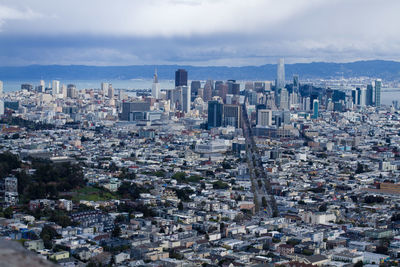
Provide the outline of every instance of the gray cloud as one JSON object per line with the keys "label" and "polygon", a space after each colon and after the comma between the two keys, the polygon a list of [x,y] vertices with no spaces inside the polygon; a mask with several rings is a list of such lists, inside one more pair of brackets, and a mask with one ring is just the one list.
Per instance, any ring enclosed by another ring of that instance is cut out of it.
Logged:
{"label": "gray cloud", "polygon": [[107,65],[150,64],[243,65],[261,64],[275,62],[278,57],[285,57],[287,62],[332,61],[349,61],[361,59],[400,59],[400,37],[396,28],[400,21],[396,11],[400,9],[400,1],[394,0],[328,0],[246,0],[148,0],[144,1],[132,0],[88,0],[84,1],[72,0],[42,0],[38,1],[26,0],[13,1],[9,0],[0,0],[0,59],[3,65],[40,64],[84,64]]}

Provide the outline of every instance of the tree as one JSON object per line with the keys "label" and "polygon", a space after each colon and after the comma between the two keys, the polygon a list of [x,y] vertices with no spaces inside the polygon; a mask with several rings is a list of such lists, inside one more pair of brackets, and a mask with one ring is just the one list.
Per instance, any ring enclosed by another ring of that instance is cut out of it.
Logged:
{"label": "tree", "polygon": [[13,217],[13,211],[12,207],[6,207],[8,208],[4,209],[3,213],[5,218],[10,219]]}
{"label": "tree", "polygon": [[112,237],[119,237],[121,234],[121,228],[117,225],[116,225],[113,230],[112,233]]}
{"label": "tree", "polygon": [[262,198],[262,205],[263,207],[267,207],[268,203],[267,205],[267,201],[264,195]]}
{"label": "tree", "polygon": [[358,262],[354,264],[354,267],[362,267],[363,266],[363,262],[362,261],[358,261]]}
{"label": "tree", "polygon": [[183,208],[183,203],[181,202],[179,202],[178,207],[178,209],[182,211],[184,207]]}
{"label": "tree", "polygon": [[40,236],[42,239],[44,243],[45,248],[50,249],[52,248],[52,240],[59,237],[59,235],[54,228],[48,225],[45,225],[42,230],[40,234]]}

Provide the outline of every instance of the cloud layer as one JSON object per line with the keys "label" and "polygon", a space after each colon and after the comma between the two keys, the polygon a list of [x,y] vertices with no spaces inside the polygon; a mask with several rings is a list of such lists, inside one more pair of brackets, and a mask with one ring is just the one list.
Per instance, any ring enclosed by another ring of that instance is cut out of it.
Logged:
{"label": "cloud layer", "polygon": [[400,60],[400,36],[396,28],[400,23],[400,18],[397,13],[400,8],[400,1],[394,0],[248,0],[117,0],[113,1],[105,0],[18,0],[0,0],[0,65],[50,64],[130,65],[135,64],[175,64],[214,65],[249,65],[275,62],[278,57],[285,57],[287,62],[332,61],[349,61],[361,59],[387,59]]}

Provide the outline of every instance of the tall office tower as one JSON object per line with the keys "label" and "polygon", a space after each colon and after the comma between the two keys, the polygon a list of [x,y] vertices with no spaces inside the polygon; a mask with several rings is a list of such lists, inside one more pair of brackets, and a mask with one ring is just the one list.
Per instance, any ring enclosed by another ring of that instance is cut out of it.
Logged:
{"label": "tall office tower", "polygon": [[351,93],[352,99],[352,103],[355,105],[359,104],[357,103],[358,97],[358,90],[354,90],[354,88]]}
{"label": "tall office tower", "polygon": [[21,84],[21,90],[25,90],[32,91],[33,89],[33,85],[29,84]]}
{"label": "tall office tower", "polygon": [[293,93],[294,93],[298,94],[299,92],[299,86],[300,88],[299,79],[299,75],[293,75]]}
{"label": "tall office tower", "polygon": [[219,85],[217,86],[219,87],[215,87],[218,89],[219,95],[225,102],[226,100],[226,96],[228,93],[228,85],[223,83]]}
{"label": "tall office tower", "polygon": [[287,89],[286,88],[282,88],[281,90],[280,97],[280,103],[279,105],[280,109],[287,110],[289,109],[289,93]]}
{"label": "tall office tower", "polygon": [[103,94],[104,97],[109,94],[108,93],[109,84],[105,82],[102,82],[101,85],[101,90]]}
{"label": "tall office tower", "polygon": [[109,99],[112,99],[114,96],[114,89],[111,83],[110,85],[109,83],[107,95]]}
{"label": "tall office tower", "polygon": [[368,106],[372,106],[374,101],[373,96],[373,87],[370,83],[368,86],[367,84],[366,95],[366,105]]}
{"label": "tall office tower", "polygon": [[360,98],[360,103],[359,103],[361,107],[365,107],[366,105],[366,88],[361,88],[360,91],[360,95],[359,100]]}
{"label": "tall office tower", "polygon": [[210,129],[216,127],[220,127],[222,126],[223,110],[223,104],[218,101],[213,100],[208,102],[208,120],[207,125],[209,130]]}
{"label": "tall office tower", "polygon": [[240,128],[241,126],[241,105],[234,105],[225,104],[223,107],[223,125],[226,126],[232,126],[236,128]]}
{"label": "tall office tower", "polygon": [[192,81],[191,84],[191,88],[192,98],[194,99],[198,94],[198,89],[201,88],[201,82],[199,81]]}
{"label": "tall office tower", "polygon": [[44,80],[40,80],[40,81],[39,85],[44,87],[42,88],[45,88],[45,81]]}
{"label": "tall office tower", "polygon": [[310,101],[311,101],[310,97],[305,97],[307,98],[303,98],[303,106],[305,107],[303,107],[305,111],[310,111]]}
{"label": "tall office tower", "polygon": [[213,83],[211,80],[207,80],[207,81],[204,86],[203,97],[204,101],[208,101],[212,99],[212,95]]}
{"label": "tall office tower", "polygon": [[272,110],[263,109],[259,109],[258,111],[257,109],[257,126],[271,126],[272,124]]}
{"label": "tall office tower", "polygon": [[289,100],[290,104],[289,108],[295,107],[298,106],[299,101],[298,98],[298,94],[294,93],[293,93],[291,94],[290,95]]}
{"label": "tall office tower", "polygon": [[187,86],[188,74],[186,70],[182,69],[178,69],[175,73],[175,85],[176,87],[181,86]]}
{"label": "tall office tower", "polygon": [[0,98],[2,96],[3,92],[3,83],[4,82],[0,81]]}
{"label": "tall office tower", "polygon": [[375,82],[375,105],[376,107],[380,107],[381,105],[381,93],[382,81],[381,79],[377,79]]}
{"label": "tall office tower", "polygon": [[73,84],[68,84],[67,89],[67,97],[71,98],[75,98],[77,97],[77,93],[76,86]]}
{"label": "tall office tower", "polygon": [[359,87],[356,88],[357,92],[357,102],[356,100],[357,105],[360,105],[361,103],[361,88]]}
{"label": "tall office tower", "polygon": [[313,119],[317,119],[319,116],[319,100],[315,99],[313,101]]}
{"label": "tall office tower", "polygon": [[182,109],[181,110],[186,113],[189,113],[191,109],[191,90],[190,86],[181,86],[181,105]]}
{"label": "tall office tower", "polygon": [[277,67],[277,76],[276,85],[276,89],[281,89],[285,87],[285,70],[284,59],[282,58],[280,59],[279,59]]}
{"label": "tall office tower", "polygon": [[63,96],[63,98],[66,98],[67,96],[67,88],[65,84],[64,83],[61,87],[61,92]]}
{"label": "tall office tower", "polygon": [[160,85],[158,81],[157,70],[155,70],[154,77],[153,76],[152,91],[152,97],[156,99],[159,99],[160,97]]}
{"label": "tall office tower", "polygon": [[53,80],[52,83],[52,94],[55,95],[59,95],[60,93],[60,81],[56,80]]}

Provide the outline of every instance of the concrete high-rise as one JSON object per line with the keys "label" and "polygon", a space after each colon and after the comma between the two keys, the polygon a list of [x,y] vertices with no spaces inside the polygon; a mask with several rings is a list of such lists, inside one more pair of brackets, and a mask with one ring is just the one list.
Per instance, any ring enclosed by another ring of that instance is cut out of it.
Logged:
{"label": "concrete high-rise", "polygon": [[101,90],[103,94],[103,96],[106,96],[108,93],[109,84],[105,82],[102,82],[101,85]]}
{"label": "concrete high-rise", "polygon": [[178,69],[175,73],[175,85],[176,87],[181,86],[187,86],[188,74],[186,70],[182,69]]}
{"label": "concrete high-rise", "polygon": [[201,82],[199,81],[192,81],[191,84],[191,88],[192,98],[194,98],[198,95],[198,91],[201,87]]}
{"label": "concrete high-rise", "polygon": [[280,94],[280,101],[279,105],[280,109],[287,110],[289,109],[289,93],[287,89],[286,88],[282,88]]}
{"label": "concrete high-rise", "polygon": [[155,70],[154,77],[153,76],[152,91],[152,97],[156,99],[159,99],[160,97],[160,85],[158,81],[157,70]]}
{"label": "concrete high-rise", "polygon": [[263,109],[259,109],[258,111],[257,109],[257,126],[271,126],[272,124],[272,110]]}
{"label": "concrete high-rise", "polygon": [[377,79],[375,82],[375,105],[376,107],[380,107],[381,105],[381,93],[382,81],[381,79]]}
{"label": "concrete high-rise", "polygon": [[190,86],[181,86],[181,103],[182,111],[186,113],[189,113],[191,109],[191,90]]}
{"label": "concrete high-rise", "polygon": [[107,95],[109,99],[112,99],[114,96],[114,89],[111,83],[110,85],[109,83]]}
{"label": "concrete high-rise", "polygon": [[276,85],[276,89],[281,89],[285,87],[285,70],[284,59],[282,58],[280,59],[279,60],[277,66],[277,74]]}
{"label": "concrete high-rise", "polygon": [[204,86],[203,95],[203,97],[204,101],[208,101],[212,99],[213,83],[213,81],[211,80],[207,80],[207,81]]}
{"label": "concrete high-rise", "polygon": [[2,96],[3,92],[3,83],[4,82],[0,81],[0,98]]}
{"label": "concrete high-rise", "polygon": [[55,95],[59,95],[60,93],[60,81],[56,80],[53,80],[52,83],[52,94]]}

